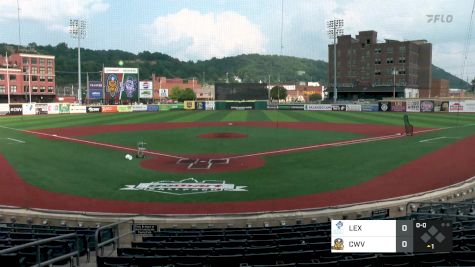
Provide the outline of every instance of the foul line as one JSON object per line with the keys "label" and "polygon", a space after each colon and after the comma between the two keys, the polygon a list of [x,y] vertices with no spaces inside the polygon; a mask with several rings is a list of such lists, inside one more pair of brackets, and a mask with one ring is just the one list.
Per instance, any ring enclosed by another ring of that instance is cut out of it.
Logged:
{"label": "foul line", "polygon": [[[298,151],[329,147],[345,146],[347,145],[358,144],[376,141],[395,139],[405,137],[407,136],[403,134],[397,133],[398,134],[384,135],[386,136],[373,137],[350,140],[321,144],[312,145],[286,149],[282,149],[264,152],[260,152],[256,153],[226,157],[228,160],[248,157],[263,156],[293,152]],[[13,128],[4,126],[0,126],[0,128],[23,132],[38,135],[46,136],[64,140],[87,144],[110,148],[136,152],[138,149],[133,148],[91,141],[75,138],[40,132]],[[416,131],[413,134],[418,134],[443,130],[461,127],[475,126],[475,124],[469,124],[467,125],[428,129]],[[154,155],[179,159],[188,159],[183,157],[175,155],[149,151],[145,151],[144,154]]]}
{"label": "foul line", "polygon": [[6,138],[6,139],[20,143],[27,143],[24,141],[12,138]]}

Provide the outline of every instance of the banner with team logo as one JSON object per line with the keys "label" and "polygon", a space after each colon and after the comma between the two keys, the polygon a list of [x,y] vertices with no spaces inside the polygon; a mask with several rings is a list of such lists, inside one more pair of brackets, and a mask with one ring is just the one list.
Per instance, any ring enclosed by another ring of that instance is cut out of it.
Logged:
{"label": "banner with team logo", "polygon": [[10,104],[9,107],[9,113],[7,114],[12,115],[22,115],[23,113],[23,109],[22,104]]}
{"label": "banner with team logo", "polygon": [[377,104],[361,104],[361,111],[364,112],[378,112],[379,110],[379,105]]}
{"label": "banner with team logo", "polygon": [[420,112],[420,101],[418,100],[407,100],[406,103],[406,112]]}
{"label": "banner with team logo", "polygon": [[23,115],[36,115],[36,107],[34,103],[29,103],[27,104],[22,104],[22,109]]}
{"label": "banner with team logo", "polygon": [[187,110],[194,110],[195,108],[195,101],[184,101],[184,109]]}
{"label": "banner with team logo", "polygon": [[384,102],[379,102],[379,110],[385,112],[390,111],[390,107],[391,103],[386,101]]}
{"label": "banner with team logo", "polygon": [[139,84],[139,98],[144,99],[152,99],[153,97],[153,82],[151,81],[140,81]]}
{"label": "banner with team logo", "polygon": [[70,112],[70,104],[68,103],[60,103],[59,106],[59,113],[62,114],[69,114]]}
{"label": "banner with team logo", "polygon": [[104,68],[105,93],[105,97],[106,103],[111,104],[118,104],[122,101],[126,101],[130,102],[138,100],[139,95],[138,68]]}

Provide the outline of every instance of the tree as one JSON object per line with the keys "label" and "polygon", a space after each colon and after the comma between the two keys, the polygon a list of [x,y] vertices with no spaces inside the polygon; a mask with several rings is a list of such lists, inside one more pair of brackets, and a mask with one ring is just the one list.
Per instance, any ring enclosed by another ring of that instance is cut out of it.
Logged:
{"label": "tree", "polygon": [[194,91],[190,88],[185,88],[187,89],[183,90],[182,95],[182,100],[179,101],[194,100],[196,99],[196,95]]}
{"label": "tree", "polygon": [[172,100],[180,101],[180,100],[182,93],[182,89],[176,86],[172,88],[170,94],[169,93],[169,98],[174,99]]}
{"label": "tree", "polygon": [[281,100],[285,100],[287,96],[287,91],[284,87],[280,86],[275,86],[270,90],[271,99],[276,100],[274,99]]}
{"label": "tree", "polygon": [[322,98],[321,94],[317,93],[315,93],[310,95],[309,96],[309,101],[312,102],[316,102],[322,100]]}
{"label": "tree", "polygon": [[189,100],[194,100],[196,99],[196,95],[194,91],[190,88],[182,89],[176,86],[172,88],[170,94],[169,93],[169,98],[181,102]]}

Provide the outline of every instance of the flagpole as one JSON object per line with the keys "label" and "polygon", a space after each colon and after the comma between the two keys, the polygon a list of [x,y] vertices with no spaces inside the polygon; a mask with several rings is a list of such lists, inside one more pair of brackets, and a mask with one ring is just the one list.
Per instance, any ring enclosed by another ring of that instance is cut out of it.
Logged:
{"label": "flagpole", "polygon": [[6,63],[7,67],[6,67],[7,83],[7,90],[8,104],[10,104],[10,85],[9,68],[8,55],[6,51]]}

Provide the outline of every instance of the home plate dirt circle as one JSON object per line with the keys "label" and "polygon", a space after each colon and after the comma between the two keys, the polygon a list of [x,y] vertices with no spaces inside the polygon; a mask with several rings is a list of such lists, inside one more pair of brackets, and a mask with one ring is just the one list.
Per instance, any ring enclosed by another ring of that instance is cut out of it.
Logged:
{"label": "home plate dirt circle", "polygon": [[248,135],[239,133],[229,132],[217,132],[215,133],[209,133],[200,135],[197,137],[204,138],[214,138],[221,139],[219,138],[225,139],[230,138],[228,139],[239,138],[244,138],[248,137]]}
{"label": "home plate dirt circle", "polygon": [[231,172],[235,172],[253,169],[261,167],[265,165],[265,160],[259,156],[253,156],[238,158],[232,158],[232,155],[195,154],[193,155],[182,155],[180,159],[163,156],[155,156],[152,158],[141,161],[140,165],[144,168],[162,172],[195,173],[208,173]]}

